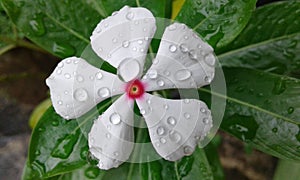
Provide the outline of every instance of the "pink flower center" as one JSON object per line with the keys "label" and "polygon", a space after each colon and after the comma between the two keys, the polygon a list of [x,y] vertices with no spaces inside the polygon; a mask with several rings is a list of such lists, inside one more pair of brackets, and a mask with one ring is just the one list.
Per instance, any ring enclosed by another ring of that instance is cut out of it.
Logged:
{"label": "pink flower center", "polygon": [[144,94],[145,90],[144,85],[140,80],[136,79],[136,80],[131,81],[127,83],[126,87],[126,91],[127,95],[129,98],[130,99],[137,99],[139,98]]}

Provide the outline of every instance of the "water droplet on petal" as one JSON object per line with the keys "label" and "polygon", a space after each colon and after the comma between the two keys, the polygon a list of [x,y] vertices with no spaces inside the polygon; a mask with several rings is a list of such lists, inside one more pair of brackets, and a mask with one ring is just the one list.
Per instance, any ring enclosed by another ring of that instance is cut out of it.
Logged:
{"label": "water droplet on petal", "polygon": [[108,88],[104,87],[102,89],[101,87],[98,91],[98,95],[103,98],[109,97],[110,93],[110,90]]}
{"label": "water droplet on petal", "polygon": [[182,44],[179,46],[181,51],[184,53],[188,52],[188,49],[186,44]]}
{"label": "water droplet on petal", "polygon": [[184,69],[177,71],[175,74],[175,79],[179,81],[183,81],[191,77],[191,75],[192,75],[190,71],[186,69]]}
{"label": "water droplet on petal", "polygon": [[165,129],[161,126],[159,128],[158,126],[156,133],[157,131],[157,134],[161,136],[162,135],[165,133]]}
{"label": "water droplet on petal", "polygon": [[62,72],[61,68],[60,70],[59,68],[56,72],[56,74],[60,75]]}
{"label": "water droplet on petal", "polygon": [[127,41],[123,41],[122,46],[125,48],[129,47],[130,43],[130,42],[126,40]]}
{"label": "water droplet on petal", "polygon": [[189,104],[190,102],[190,100],[189,99],[185,99],[184,102],[184,103]]}
{"label": "water droplet on petal", "polygon": [[153,61],[153,64],[158,64],[159,60],[155,58]]}
{"label": "water droplet on petal", "polygon": [[215,62],[215,58],[213,54],[209,54],[204,58],[206,59],[204,59],[207,64],[211,66],[214,66]]}
{"label": "water droplet on petal", "polygon": [[169,107],[166,103],[164,106],[164,110],[165,108],[166,110],[170,108]]}
{"label": "water droplet on petal", "polygon": [[114,152],[113,154],[116,158],[119,154],[118,152]]}
{"label": "water droplet on petal", "polygon": [[138,44],[141,44],[139,45],[143,44],[143,41],[142,40],[138,40]]}
{"label": "water droplet on petal", "polygon": [[102,79],[103,76],[101,72],[97,72],[99,73],[96,73],[96,77],[98,80]]}
{"label": "water droplet on petal", "polygon": [[190,50],[192,51],[188,51],[190,52],[188,53],[190,58],[193,60],[197,60],[197,55],[195,51],[196,50]]}
{"label": "water droplet on petal", "polygon": [[206,109],[204,108],[200,108],[200,111],[203,113],[207,112],[206,111]]}
{"label": "water droplet on petal", "polygon": [[86,101],[88,98],[88,94],[86,90],[82,88],[78,89],[74,91],[74,96],[75,100],[79,101],[80,102]]}
{"label": "water droplet on petal", "polygon": [[62,105],[63,103],[60,99],[57,103],[57,104]]}
{"label": "water droplet on petal", "polygon": [[207,118],[203,118],[203,122],[204,124],[208,124],[209,123],[209,119]]}
{"label": "water droplet on petal", "polygon": [[160,138],[160,142],[163,144],[167,143],[166,142],[166,139],[164,138]]}
{"label": "water droplet on petal", "polygon": [[110,133],[106,133],[106,138],[110,139],[111,138],[111,134]]}
{"label": "water droplet on petal", "polygon": [[205,76],[204,80],[206,81],[204,82],[210,83],[212,81],[211,77],[207,76]]}
{"label": "water droplet on petal", "polygon": [[147,76],[151,79],[156,79],[158,76],[157,70],[153,69],[151,69],[147,72]]}
{"label": "water droplet on petal", "polygon": [[113,38],[112,41],[113,43],[117,43],[118,42],[117,38]]}
{"label": "water droplet on petal", "polygon": [[170,116],[169,118],[168,116],[167,123],[174,126],[175,124],[176,126],[176,119],[174,117]]}
{"label": "water droplet on petal", "polygon": [[184,152],[186,155],[190,155],[194,152],[193,151],[192,147],[188,146],[185,146],[184,148]]}
{"label": "water droplet on petal", "polygon": [[188,113],[184,113],[184,117],[187,119],[188,119],[192,116]]}
{"label": "water droplet on petal", "polygon": [[77,74],[76,79],[78,82],[83,82],[84,80],[83,76],[79,75],[78,76]]}
{"label": "water droplet on petal", "polygon": [[126,14],[126,18],[129,20],[132,20],[134,17],[134,13],[133,12],[129,12]]}
{"label": "water droplet on petal", "polygon": [[116,125],[120,124],[121,120],[121,118],[119,114],[117,113],[113,113],[110,117],[110,122],[115,125]]}
{"label": "water droplet on petal", "polygon": [[60,68],[61,68],[65,65],[63,64],[65,63],[62,62],[58,63],[57,67]]}
{"label": "water droplet on petal", "polygon": [[161,87],[165,85],[163,84],[165,84],[163,80],[158,80],[157,83],[157,85]]}
{"label": "water droplet on petal", "polygon": [[146,113],[146,110],[144,109],[140,109],[140,113],[143,115],[147,114]]}
{"label": "water droplet on petal", "polygon": [[170,140],[177,143],[181,140],[181,135],[177,132],[175,130],[171,130],[173,131],[170,131],[169,136]]}
{"label": "water droplet on petal", "polygon": [[170,45],[169,48],[170,52],[174,53],[175,51],[176,53],[177,47],[174,45]]}
{"label": "water droplet on petal", "polygon": [[66,79],[70,79],[71,77],[72,76],[68,73],[64,74],[64,75]]}
{"label": "water droplet on petal", "polygon": [[173,31],[177,29],[177,28],[176,24],[174,24],[170,25],[167,29],[170,31]]}

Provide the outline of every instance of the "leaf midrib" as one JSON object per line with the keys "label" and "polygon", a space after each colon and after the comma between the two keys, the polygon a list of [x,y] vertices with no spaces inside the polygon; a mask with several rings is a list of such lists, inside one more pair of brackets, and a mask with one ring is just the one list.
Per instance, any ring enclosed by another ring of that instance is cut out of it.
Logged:
{"label": "leaf midrib", "polygon": [[283,120],[287,122],[292,123],[298,125],[300,125],[300,122],[297,122],[294,120],[281,115],[262,108],[254,105],[247,102],[242,101],[235,98],[224,95],[216,92],[210,91],[206,89],[202,88],[199,88],[198,90],[223,98],[231,101],[244,106],[251,108],[256,110],[270,115]]}
{"label": "leaf midrib", "polygon": [[288,39],[294,37],[298,35],[300,35],[300,32],[295,32],[297,33],[287,34],[289,35],[280,36],[275,38],[262,41],[252,44],[247,45],[230,51],[223,53],[219,55],[218,56],[219,59],[225,58],[227,56],[233,56],[231,55],[236,54],[247,50],[248,49],[256,48],[257,47],[266,45],[270,43],[270,44],[284,39]]}

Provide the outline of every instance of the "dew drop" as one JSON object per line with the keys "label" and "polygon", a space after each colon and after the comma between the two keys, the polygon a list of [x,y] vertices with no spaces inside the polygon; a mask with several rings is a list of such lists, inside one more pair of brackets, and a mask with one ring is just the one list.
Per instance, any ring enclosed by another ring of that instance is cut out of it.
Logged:
{"label": "dew drop", "polygon": [[140,109],[140,113],[143,115],[147,114],[146,113],[146,110],[144,109]]}
{"label": "dew drop", "polygon": [[118,42],[117,38],[113,38],[112,41],[113,43],[117,43]]}
{"label": "dew drop", "polygon": [[80,102],[86,101],[88,98],[88,94],[86,90],[82,88],[80,88],[74,91],[74,99]]}
{"label": "dew drop", "polygon": [[161,87],[165,85],[163,84],[165,84],[163,80],[158,80],[157,83],[157,85]]}
{"label": "dew drop", "polygon": [[188,49],[186,44],[182,44],[179,46],[181,51],[184,53],[188,52]]}
{"label": "dew drop", "polygon": [[101,87],[98,91],[98,94],[100,97],[105,98],[109,96],[110,94],[110,90],[108,88],[104,87],[102,89]]}
{"label": "dew drop", "polygon": [[126,14],[126,18],[129,20],[132,20],[134,17],[134,13],[133,12],[129,12]]}
{"label": "dew drop", "polygon": [[163,144],[167,143],[166,142],[166,139],[164,138],[160,138],[160,142]]}
{"label": "dew drop", "polygon": [[118,152],[114,152],[113,154],[116,158],[119,154]]}
{"label": "dew drop", "polygon": [[61,68],[60,70],[59,68],[56,72],[56,74],[60,75],[62,72]]}
{"label": "dew drop", "polygon": [[110,122],[115,125],[116,125],[120,124],[121,120],[121,118],[119,114],[117,113],[113,113],[110,117]]}
{"label": "dew drop", "polygon": [[293,107],[289,107],[288,110],[288,114],[292,114],[294,112],[294,108]]}
{"label": "dew drop", "polygon": [[200,108],[200,111],[203,113],[207,112],[206,111],[206,109],[204,108]]}
{"label": "dew drop", "polygon": [[169,48],[170,52],[174,53],[175,51],[176,53],[177,47],[174,45],[170,45]]}
{"label": "dew drop", "polygon": [[185,146],[184,148],[184,152],[186,155],[190,155],[194,152],[193,151],[192,147],[188,146]]}
{"label": "dew drop", "polygon": [[111,138],[111,134],[110,133],[106,133],[106,138],[109,139]]}
{"label": "dew drop", "polygon": [[207,76],[205,76],[204,80],[206,81],[204,82],[210,83],[212,81],[211,77]]}
{"label": "dew drop", "polygon": [[176,119],[174,117],[170,116],[169,118],[168,116],[167,123],[174,126],[175,124],[176,126]]}
{"label": "dew drop", "polygon": [[156,64],[154,65],[158,64],[159,60],[158,59],[154,59],[153,62],[153,64]]}
{"label": "dew drop", "polygon": [[62,105],[63,103],[63,101],[59,100],[57,103],[57,104]]}
{"label": "dew drop", "polygon": [[141,40],[136,41],[139,43],[137,44],[141,44],[139,45],[143,44],[143,41]]}
{"label": "dew drop", "polygon": [[191,52],[190,50],[188,54],[189,56],[192,60],[197,60],[197,55],[195,51],[196,50],[191,50]]}
{"label": "dew drop", "polygon": [[203,122],[204,124],[208,124],[209,123],[209,119],[207,118],[203,118]]}
{"label": "dew drop", "polygon": [[41,18],[37,18],[35,19],[34,19],[30,21],[29,20],[29,24],[31,28],[35,35],[40,36],[44,35],[46,32],[46,31],[45,27]]}
{"label": "dew drop", "polygon": [[169,107],[166,103],[164,106],[164,110],[165,108],[166,110],[170,108]]}
{"label": "dew drop", "polygon": [[130,43],[130,42],[126,40],[127,41],[123,41],[122,46],[125,48],[129,47]]}
{"label": "dew drop", "polygon": [[160,136],[164,134],[165,133],[165,129],[161,126],[159,127],[158,127],[156,131],[159,136],[160,134]]}
{"label": "dew drop", "polygon": [[173,31],[177,29],[177,28],[176,24],[174,24],[170,25],[167,29],[170,31]]}
{"label": "dew drop", "polygon": [[173,131],[170,131],[169,136],[170,140],[177,143],[181,140],[181,135],[177,132],[175,130],[171,130]]}
{"label": "dew drop", "polygon": [[184,117],[187,119],[188,119],[192,116],[188,113],[184,113]]}
{"label": "dew drop", "polygon": [[84,80],[83,76],[79,75],[78,76],[77,74],[76,79],[78,82],[83,82]]}
{"label": "dew drop", "polygon": [[64,74],[64,75],[66,79],[70,79],[71,77],[72,76],[68,73]]}
{"label": "dew drop", "polygon": [[60,68],[61,68],[65,65],[63,64],[65,63],[62,62],[58,63],[57,67]]}
{"label": "dew drop", "polygon": [[58,126],[59,125],[59,121],[58,120],[54,120],[50,123],[54,126]]}
{"label": "dew drop", "polygon": [[275,127],[276,128],[272,128],[272,132],[275,133],[277,133],[278,129]]}
{"label": "dew drop", "polygon": [[184,36],[185,41],[186,40],[190,38],[188,36]]}
{"label": "dew drop", "polygon": [[147,76],[151,79],[156,79],[158,76],[157,70],[153,69],[152,69],[148,71]]}
{"label": "dew drop", "polygon": [[186,69],[184,69],[177,71],[175,74],[175,79],[179,81],[183,81],[191,77],[191,75],[192,75],[190,71]]}
{"label": "dew drop", "polygon": [[96,79],[101,80],[103,76],[101,72],[97,72],[99,73],[96,73]]}

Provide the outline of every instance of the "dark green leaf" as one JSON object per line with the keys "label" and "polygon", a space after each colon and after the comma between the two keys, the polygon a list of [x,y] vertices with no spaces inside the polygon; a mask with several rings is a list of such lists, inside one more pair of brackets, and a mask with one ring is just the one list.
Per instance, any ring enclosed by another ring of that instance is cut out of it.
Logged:
{"label": "dark green leaf", "polygon": [[233,0],[223,1],[225,0],[209,0],[205,1],[201,0],[186,0],[176,20],[186,24],[190,27],[197,31],[206,41],[214,47],[219,48],[225,46],[231,42],[243,29],[246,25],[251,16],[252,12],[255,8],[256,0],[241,1]]}
{"label": "dark green leaf", "polygon": [[293,162],[284,160],[280,160],[278,163],[273,180],[282,180],[289,179],[293,180],[294,179],[298,179],[300,176],[300,170],[299,172],[300,167],[300,163],[298,162]]}
{"label": "dark green leaf", "polygon": [[107,100],[99,104],[99,109],[95,108],[77,120],[72,120],[68,121],[57,115],[52,107],[48,109],[39,121],[32,134],[29,151],[28,164],[28,169],[30,169],[27,174],[28,177],[34,177],[36,178],[41,177],[45,178],[71,171],[81,167],[87,163],[87,157],[88,151],[86,135],[81,130],[85,132],[85,130],[90,128],[94,119],[110,105],[110,100]]}
{"label": "dark green leaf", "polygon": [[[212,179],[217,180],[221,180],[225,179],[222,166],[220,162],[220,161],[217,149],[215,145],[211,142],[204,148],[206,156],[208,161],[214,178]],[[218,137],[217,135],[216,137]],[[213,139],[212,141],[214,141]]]}
{"label": "dark green leaf", "polygon": [[[300,120],[300,98],[299,93],[300,85],[300,81],[297,79],[276,75],[270,73],[248,69],[240,68],[224,68],[224,71],[227,83],[227,96],[219,94],[214,94],[227,99],[227,106],[224,118],[222,123],[221,128],[242,140],[267,153],[276,156],[280,158],[299,161],[300,159],[300,132],[299,128]],[[210,92],[208,90],[202,89],[202,91]]]}
{"label": "dark green leaf", "polygon": [[244,67],[257,69],[261,69],[263,70],[281,74],[290,74],[300,69],[300,1],[285,1],[267,5],[257,9],[254,13],[248,25],[233,43],[222,50],[219,54],[219,59],[223,66],[232,67]]}
{"label": "dark green leaf", "polygon": [[[85,47],[89,44],[89,38],[93,30],[103,17],[110,15],[114,11],[118,10],[125,5],[137,6],[137,1],[132,0],[130,1],[116,1],[114,2],[105,0],[101,1],[94,0],[90,1],[81,0],[77,1],[64,0],[66,1],[44,0],[34,1],[12,0],[3,0],[4,7],[18,29],[24,32],[25,36],[46,50],[62,58],[74,55],[80,56]],[[158,17],[164,17],[170,14],[166,11],[167,7],[170,7],[170,0],[156,0],[154,1],[144,1],[139,4],[148,8]]]}

